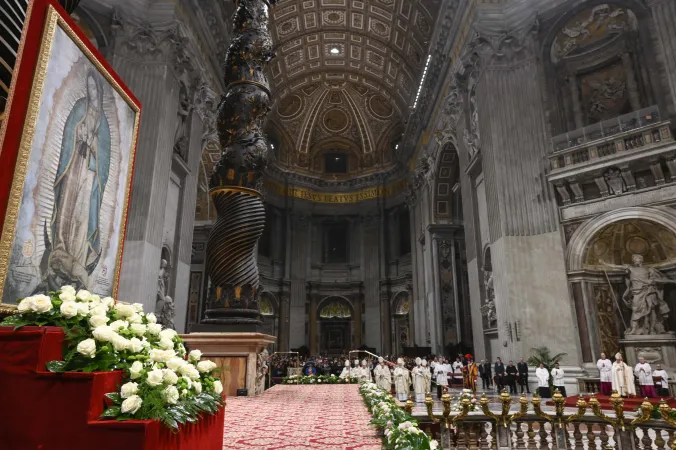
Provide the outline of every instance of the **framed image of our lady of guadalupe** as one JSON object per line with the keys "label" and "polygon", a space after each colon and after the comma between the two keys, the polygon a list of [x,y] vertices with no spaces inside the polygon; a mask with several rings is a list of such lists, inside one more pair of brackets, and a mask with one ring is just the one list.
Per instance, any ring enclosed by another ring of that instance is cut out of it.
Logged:
{"label": "framed image of our lady of guadalupe", "polygon": [[0,130],[0,223],[3,229],[0,238],[0,302],[6,307],[27,296],[55,290],[66,284],[104,296],[115,296],[118,287],[141,106],[83,34],[54,0],[32,0],[22,35],[21,54],[12,82],[6,117]]}

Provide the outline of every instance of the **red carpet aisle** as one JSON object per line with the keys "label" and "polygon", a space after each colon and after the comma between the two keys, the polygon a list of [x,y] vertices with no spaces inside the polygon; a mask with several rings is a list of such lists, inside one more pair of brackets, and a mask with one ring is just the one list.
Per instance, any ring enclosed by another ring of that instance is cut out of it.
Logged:
{"label": "red carpet aisle", "polygon": [[301,449],[342,450],[381,450],[381,439],[377,437],[375,428],[369,425],[371,416],[363,402],[356,385],[304,386],[276,385],[260,397],[228,397],[225,415],[224,449],[291,450]]}

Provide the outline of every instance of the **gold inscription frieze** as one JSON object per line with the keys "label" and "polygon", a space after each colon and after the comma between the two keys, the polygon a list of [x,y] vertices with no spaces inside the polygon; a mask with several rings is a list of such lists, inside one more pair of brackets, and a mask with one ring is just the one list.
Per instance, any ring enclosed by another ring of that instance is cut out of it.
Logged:
{"label": "gold inscription frieze", "polygon": [[286,196],[308,201],[315,203],[336,204],[352,204],[384,197],[391,197],[399,194],[407,188],[407,181],[403,180],[384,186],[375,187],[354,192],[340,193],[319,192],[304,188],[292,186],[286,186],[271,180],[266,180],[265,185],[267,192],[280,196]]}

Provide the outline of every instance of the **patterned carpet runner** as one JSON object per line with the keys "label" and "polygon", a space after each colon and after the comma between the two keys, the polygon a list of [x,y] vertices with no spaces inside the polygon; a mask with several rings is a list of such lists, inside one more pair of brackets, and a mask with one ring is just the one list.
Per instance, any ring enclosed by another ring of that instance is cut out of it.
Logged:
{"label": "patterned carpet runner", "polygon": [[381,450],[381,439],[377,437],[375,428],[369,424],[371,416],[363,402],[356,385],[302,386],[276,385],[260,397],[231,397],[227,399],[224,440],[224,449],[290,450],[301,449],[346,450]]}

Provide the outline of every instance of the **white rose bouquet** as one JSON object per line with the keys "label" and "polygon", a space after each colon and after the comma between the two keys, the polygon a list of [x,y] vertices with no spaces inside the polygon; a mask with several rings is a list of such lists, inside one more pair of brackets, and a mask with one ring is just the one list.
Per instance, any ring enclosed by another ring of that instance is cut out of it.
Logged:
{"label": "white rose bouquet", "polygon": [[218,368],[212,361],[201,359],[202,353],[195,349],[188,355],[181,339],[174,330],[162,328],[153,313],[145,314],[141,303],[128,304],[117,302],[110,297],[102,298],[85,290],[77,290],[71,286],[66,286],[48,295],[38,295],[25,298],[18,305],[19,314],[7,318],[0,324],[17,328],[30,325],[62,327],[67,337],[62,361],[50,361],[46,368],[52,372],[88,372],[122,370],[125,376],[120,391],[106,395],[111,405],[101,417],[120,420],[137,419],[156,419],[177,430],[181,424],[196,422],[203,413],[215,413],[224,406],[222,382],[214,375]]}
{"label": "white rose bouquet", "polygon": [[417,422],[409,416],[404,410],[397,406],[391,395],[373,383],[369,382],[360,384],[360,392],[367,406],[373,417],[371,423],[375,424],[383,433],[383,448],[392,449],[434,450],[439,448],[438,442],[432,439],[418,427]]}

